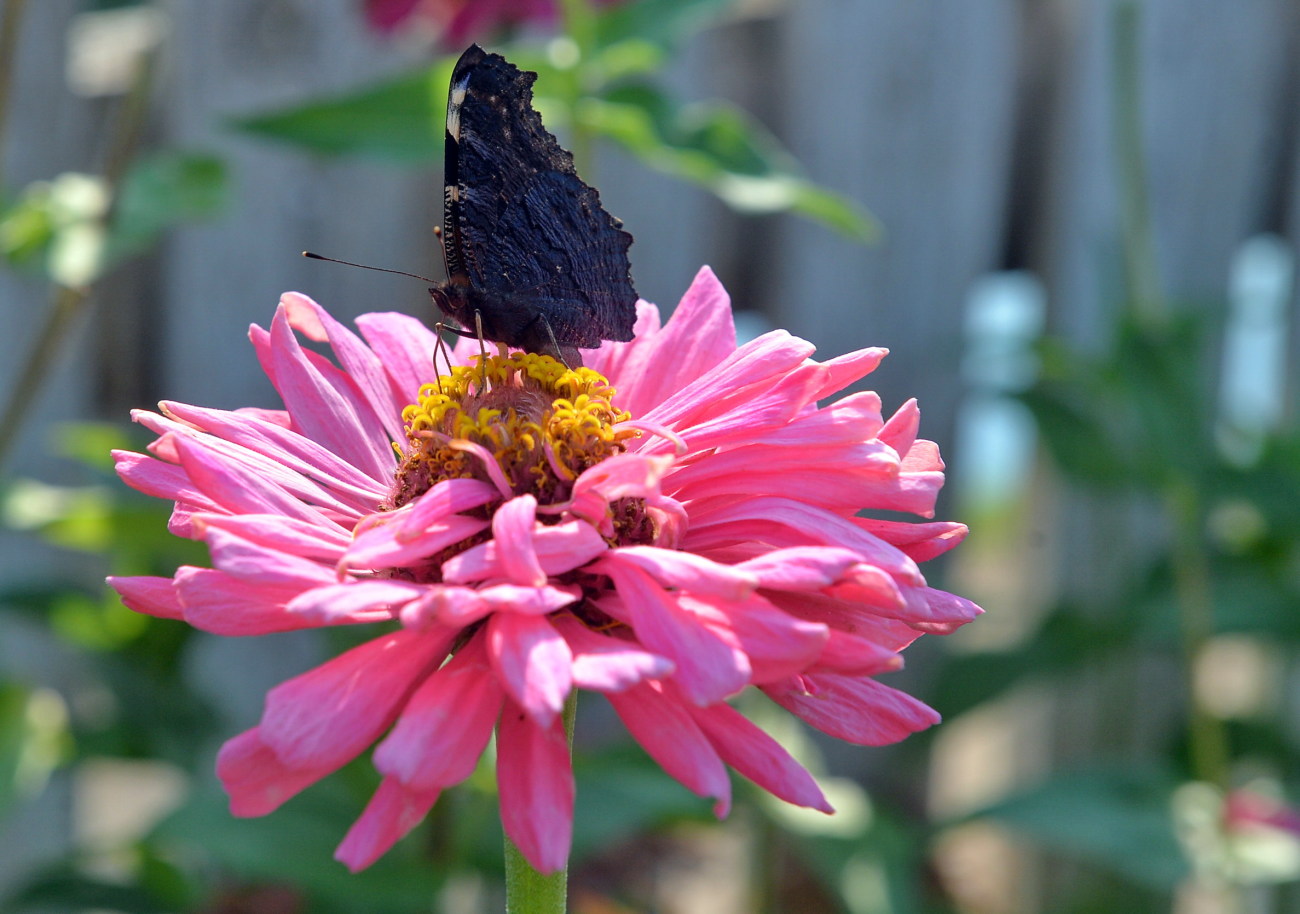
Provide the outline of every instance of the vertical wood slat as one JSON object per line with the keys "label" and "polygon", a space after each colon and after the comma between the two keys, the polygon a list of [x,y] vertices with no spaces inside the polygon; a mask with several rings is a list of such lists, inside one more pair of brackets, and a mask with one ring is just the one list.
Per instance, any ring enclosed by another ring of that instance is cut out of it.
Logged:
{"label": "vertical wood slat", "polygon": [[825,356],[868,345],[888,345],[893,353],[871,380],[891,409],[911,395],[921,398],[924,434],[947,444],[955,402],[963,304],[972,279],[999,265],[1013,127],[1017,23],[1015,4],[1001,1],[975,4],[940,0],[884,0],[867,4],[820,0],[791,6],[783,62],[789,86],[786,115],[787,138],[812,176],[866,204],[882,221],[886,232],[880,243],[867,249],[834,237],[822,229],[787,220],[776,256],[782,261],[776,306],[777,323],[816,342]]}

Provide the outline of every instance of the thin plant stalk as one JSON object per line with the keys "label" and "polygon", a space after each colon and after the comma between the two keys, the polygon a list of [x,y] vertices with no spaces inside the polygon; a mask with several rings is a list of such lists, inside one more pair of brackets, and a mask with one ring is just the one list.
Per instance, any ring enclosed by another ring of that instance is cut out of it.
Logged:
{"label": "thin plant stalk", "polygon": [[[16,441],[24,419],[64,346],[87,307],[91,296],[91,286],[71,287],[55,283],[42,326],[33,345],[19,369],[0,414],[0,466],[4,465]],[[115,200],[118,187],[138,148],[143,131],[152,80],[152,54],[144,54],[140,58],[131,88],[119,109],[105,158],[103,174],[111,201]],[[3,88],[0,88],[0,115],[3,114]],[[111,203],[106,220],[112,221],[113,211]],[[8,5],[5,20],[0,20],[0,28],[7,22]],[[6,64],[0,62],[0,72]]]}

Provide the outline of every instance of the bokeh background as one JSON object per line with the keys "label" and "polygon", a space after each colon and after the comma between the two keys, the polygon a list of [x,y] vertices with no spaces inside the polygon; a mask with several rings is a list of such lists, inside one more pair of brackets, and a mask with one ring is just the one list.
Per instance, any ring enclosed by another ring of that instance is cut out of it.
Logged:
{"label": "bokeh background", "polygon": [[490,775],[442,799],[431,820],[371,871],[351,877],[329,855],[374,783],[364,762],[340,773],[264,820],[230,820],[210,768],[217,745],[256,720],[264,690],[330,654],[321,633],[226,641],[128,613],[101,586],[105,573],[162,573],[201,557],[164,534],[165,510],[112,479],[107,448],[144,441],[127,427],[128,409],[168,398],[214,406],[275,405],[245,338],[288,288],[307,292],[341,318],[376,309],[432,314],[423,283],[299,258],[302,250],[439,277],[441,120],[449,62],[472,37],[543,73],[537,88],[548,124],[583,152],[583,173],[635,236],[633,271],[640,294],[668,310],[703,263],[730,289],[743,333],[781,326],[816,343],[823,358],[871,344],[893,351],[871,382],[891,409],[914,395],[951,471],[938,516],[970,524],[969,541],[926,573],[989,611],[957,636],[921,639],[892,680],[942,711],[946,723],[889,750],[832,745],[768,721],[820,774],[841,814],[804,817],[748,796],[726,824],[626,744],[596,709],[580,726],[574,912],[848,912],[1300,912],[1300,677],[1300,439],[1296,438],[1300,5],[1279,0],[623,0],[578,41],[557,20],[447,34],[475,4],[294,0],[161,0],[151,3],[2,0],[0,7],[0,441],[0,911],[471,912],[500,910],[499,835]]}

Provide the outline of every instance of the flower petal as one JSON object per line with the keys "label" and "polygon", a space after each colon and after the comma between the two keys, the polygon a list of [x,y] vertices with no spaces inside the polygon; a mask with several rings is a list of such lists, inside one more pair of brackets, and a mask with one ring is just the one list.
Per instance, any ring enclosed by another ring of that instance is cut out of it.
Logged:
{"label": "flower petal", "polygon": [[549,727],[560,712],[572,686],[572,652],[564,639],[543,617],[513,613],[496,613],[489,618],[486,633],[487,653],[498,678],[512,699],[542,728]]}
{"label": "flower petal", "polygon": [[572,677],[574,685],[584,689],[606,692],[623,690],[646,679],[661,678],[672,673],[675,664],[666,658],[646,651],[634,642],[596,633],[571,615],[559,615],[552,618],[552,624],[565,638],[572,652]]}
{"label": "flower petal", "polygon": [[891,744],[939,722],[939,714],[915,698],[870,679],[827,673],[802,677],[808,686],[815,689],[815,694],[793,685],[766,685],[762,688],[774,701],[822,732],[854,744],[877,746]]}
{"label": "flower petal", "polygon": [[440,790],[413,790],[394,778],[389,777],[383,779],[362,814],[350,829],[333,856],[354,873],[367,868],[424,819],[440,795]]}
{"label": "flower petal", "polygon": [[724,766],[715,748],[685,708],[685,704],[667,696],[654,682],[645,682],[621,692],[609,693],[607,697],[632,736],[667,773],[699,796],[716,798],[714,813],[721,819],[730,809],[730,783]]}
{"label": "flower petal", "polygon": [[701,728],[725,763],[774,796],[794,804],[830,813],[834,811],[810,773],[801,765],[777,742],[732,707],[720,703],[704,708],[685,706],[687,711]]}
{"label": "flower petal", "polygon": [[160,618],[180,620],[184,618],[184,608],[179,599],[172,579],[163,577],[143,576],[127,577],[111,576],[106,579],[108,584],[118,593],[124,605],[133,611]]}
{"label": "flower petal", "polygon": [[[608,546],[597,530],[587,522],[577,519],[552,526],[537,526],[532,535],[534,553],[543,573],[548,576],[562,575],[586,564],[607,550]],[[508,577],[500,556],[501,550],[496,540],[490,540],[465,551],[444,562],[442,568],[443,580],[449,583],[468,583],[492,579],[503,579]]]}
{"label": "flower petal", "polygon": [[[616,373],[607,375],[620,391],[621,405],[635,416],[642,416],[712,368],[736,350],[736,338],[729,296],[711,269],[706,266],[701,268],[667,323],[659,332],[634,339]],[[623,377],[635,378],[635,384],[625,384]]]}
{"label": "flower petal", "polygon": [[231,814],[238,817],[250,817],[268,814],[299,792],[332,772],[337,766],[326,764],[309,764],[295,767],[284,763],[273,749],[262,742],[260,728],[255,727],[227,741],[219,751],[216,763],[216,774],[230,798]]}
{"label": "flower petal", "polygon": [[651,650],[672,660],[678,667],[673,679],[691,700],[700,705],[711,704],[737,693],[749,682],[751,670],[748,659],[734,637],[702,623],[698,617],[680,606],[676,596],[667,592],[643,571],[632,566],[602,563],[601,570],[610,576],[622,600],[621,608],[612,601],[601,601],[598,605],[632,627],[639,641]]}
{"label": "flower petal", "polygon": [[341,766],[365,749],[390,726],[414,688],[444,658],[458,632],[449,629],[439,632],[394,632],[358,646],[301,675],[276,686],[268,693],[260,728],[262,740],[273,749],[280,760],[287,765]]}
{"label": "flower petal", "polygon": [[558,718],[547,727],[540,727],[526,712],[507,701],[498,729],[496,769],[502,822],[507,835],[533,867],[543,873],[555,872],[565,866],[571,845],[573,806],[575,790],[565,730]]}
{"label": "flower petal", "polygon": [[470,775],[491,736],[504,700],[503,690],[490,669],[481,636],[471,640],[446,664],[427,679],[406,703],[396,724],[372,755],[375,766],[383,775],[394,777],[413,790],[430,791],[458,783]]}

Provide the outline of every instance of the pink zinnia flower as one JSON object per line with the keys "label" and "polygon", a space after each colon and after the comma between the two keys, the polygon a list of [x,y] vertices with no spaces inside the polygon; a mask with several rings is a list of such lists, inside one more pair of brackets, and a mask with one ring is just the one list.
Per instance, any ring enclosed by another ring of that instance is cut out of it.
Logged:
{"label": "pink zinnia flower", "polygon": [[[431,25],[437,29],[443,44],[457,48],[471,40],[487,37],[505,27],[532,22],[546,24],[554,22],[558,15],[558,4],[553,0],[364,0],[363,6],[366,19],[372,28],[383,33],[392,33],[418,23]],[[612,5],[619,0],[599,0],[600,5]]]}
{"label": "pink zinnia flower", "polygon": [[[389,313],[358,317],[360,339],[301,294],[285,294],[269,331],[253,326],[250,338],[286,409],[225,411],[169,402],[134,417],[159,435],[148,455],[118,452],[117,469],[128,485],[175,502],[171,530],[207,543],[214,567],[182,567],[172,578],[132,577],[110,581],[131,608],[224,635],[247,635],[317,626],[382,623],[381,635],[270,691],[260,724],[225,744],[217,766],[237,816],[263,815],[378,742],[372,758],[384,781],[336,855],[354,870],[370,864],[423,817],[443,789],[468,777],[496,728],[500,807],[505,830],[534,867],[561,868],[569,850],[574,784],[560,711],[574,688],[603,692],[638,743],[670,774],[726,814],[730,801],[728,765],[781,799],[830,812],[814,779],[780,746],[726,702],[750,684],[824,733],[861,745],[889,744],[938,721],[933,709],[871,677],[900,667],[899,652],[923,632],[948,633],[981,612],[969,601],[928,587],[917,565],[962,540],[965,526],[858,517],[861,507],[930,515],[944,476],[936,445],[917,437],[918,411],[913,401],[883,420],[877,395],[866,391],[817,405],[877,367],[886,350],[868,349],[816,363],[811,344],[778,330],[737,348],[727,294],[705,268],[665,326],[655,306],[639,303],[635,339],[588,353],[589,367],[570,370],[545,357],[516,353],[471,366],[477,343],[461,342],[449,375],[434,379],[435,336],[412,317]],[[338,363],[301,347],[296,334],[331,347]]]}

